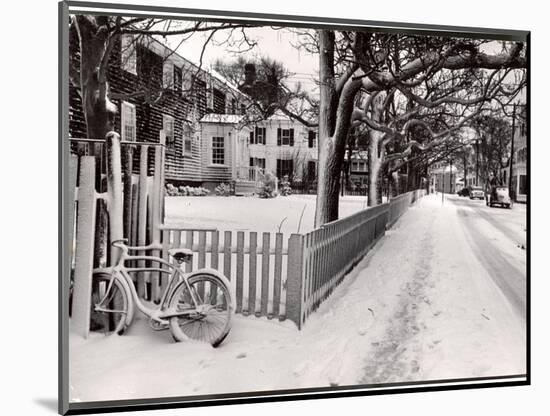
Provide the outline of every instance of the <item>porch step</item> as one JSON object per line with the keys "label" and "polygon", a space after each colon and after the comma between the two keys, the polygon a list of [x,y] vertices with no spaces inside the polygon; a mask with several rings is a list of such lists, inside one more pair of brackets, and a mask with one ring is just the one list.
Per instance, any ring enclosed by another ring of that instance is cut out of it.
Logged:
{"label": "porch step", "polygon": [[237,180],[235,183],[235,195],[238,196],[253,195],[251,194],[257,193],[258,189],[258,183],[254,181],[241,180]]}

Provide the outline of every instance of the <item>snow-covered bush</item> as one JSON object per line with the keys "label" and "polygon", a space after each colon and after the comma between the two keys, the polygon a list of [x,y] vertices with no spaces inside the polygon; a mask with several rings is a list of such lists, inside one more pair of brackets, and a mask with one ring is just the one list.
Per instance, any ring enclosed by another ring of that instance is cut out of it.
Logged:
{"label": "snow-covered bush", "polygon": [[261,175],[261,182],[260,189],[257,195],[261,198],[272,198],[277,196],[276,186],[277,184],[277,178],[270,172]]}
{"label": "snow-covered bush", "polygon": [[166,196],[207,196],[210,192],[209,190],[203,187],[198,187],[182,186],[176,187],[172,184],[168,183],[166,185]]}
{"label": "snow-covered bush", "polygon": [[232,193],[231,185],[230,184],[222,183],[216,187],[215,190],[216,195],[221,196],[230,196]]}
{"label": "snow-covered bush", "polygon": [[279,184],[279,191],[282,196],[287,196],[291,194],[292,194],[292,190],[289,179],[288,175],[284,175],[284,176],[280,183]]}
{"label": "snow-covered bush", "polygon": [[174,184],[167,183],[166,186],[166,194],[169,196],[178,196],[179,194],[178,188],[173,185]]}

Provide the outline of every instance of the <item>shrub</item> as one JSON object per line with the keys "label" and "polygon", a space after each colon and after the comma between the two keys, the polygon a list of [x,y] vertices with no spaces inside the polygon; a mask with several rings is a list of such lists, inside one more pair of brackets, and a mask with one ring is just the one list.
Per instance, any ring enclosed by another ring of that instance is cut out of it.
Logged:
{"label": "shrub", "polygon": [[179,194],[178,189],[178,188],[173,185],[169,183],[167,183],[166,186],[166,194],[169,196],[176,196]]}
{"label": "shrub", "polygon": [[277,178],[270,172],[261,175],[261,180],[260,190],[258,194],[259,198],[272,198],[277,196],[276,186],[277,182]]}
{"label": "shrub", "polygon": [[183,186],[175,187],[173,184],[167,183],[165,187],[167,196],[206,196],[211,192],[205,188],[201,187],[197,187]]}
{"label": "shrub", "polygon": [[289,175],[285,175],[281,181],[279,185],[279,191],[282,196],[287,196],[291,194],[292,190],[288,176]]}
{"label": "shrub", "polygon": [[231,185],[230,184],[222,183],[216,187],[215,190],[216,195],[221,196],[230,196],[232,193]]}

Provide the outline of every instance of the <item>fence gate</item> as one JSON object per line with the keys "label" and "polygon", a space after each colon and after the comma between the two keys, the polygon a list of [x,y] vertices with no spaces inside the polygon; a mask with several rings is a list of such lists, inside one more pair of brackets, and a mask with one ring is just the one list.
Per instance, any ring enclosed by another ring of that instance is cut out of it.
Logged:
{"label": "fence gate", "polygon": [[71,245],[72,297],[71,330],[87,338],[90,328],[91,297],[92,285],[92,272],[95,267],[106,267],[110,265],[115,253],[111,248],[111,241],[127,237],[130,245],[145,245],[153,241],[160,241],[160,226],[164,212],[164,135],[161,131],[160,143],[121,142],[120,137],[116,132],[109,132],[104,140],[82,139],[71,139],[71,153],[69,161],[69,199],[75,201],[68,213],[72,225],[70,230],[69,241]]}

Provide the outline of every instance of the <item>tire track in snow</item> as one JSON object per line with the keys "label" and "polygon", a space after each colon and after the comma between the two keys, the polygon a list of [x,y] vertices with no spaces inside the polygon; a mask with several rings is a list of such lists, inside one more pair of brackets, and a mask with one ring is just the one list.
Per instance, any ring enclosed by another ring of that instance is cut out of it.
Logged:
{"label": "tire track in snow", "polygon": [[[520,315],[523,320],[526,316],[526,293],[525,274],[507,259],[500,250],[491,243],[491,241],[476,228],[472,218],[464,208],[457,208],[457,213],[464,227],[467,231],[468,240],[472,246],[476,257],[485,268],[488,273],[499,288]],[[476,214],[480,212],[475,210]]]}
{"label": "tire track in snow", "polygon": [[[431,263],[434,253],[432,237],[432,230],[435,217],[433,210],[425,219],[430,223],[423,229],[423,234],[414,251],[408,254],[415,260],[410,269],[415,271],[403,286],[399,294],[400,300],[384,337],[381,341],[372,343],[374,348],[372,358],[368,359],[364,369],[364,375],[360,382],[362,384],[375,384],[411,380],[419,377],[422,350],[419,337],[427,325],[419,319],[419,311],[423,303],[430,303],[426,293],[426,288],[429,283],[431,271]],[[402,238],[411,238],[407,229],[403,234]]]}

